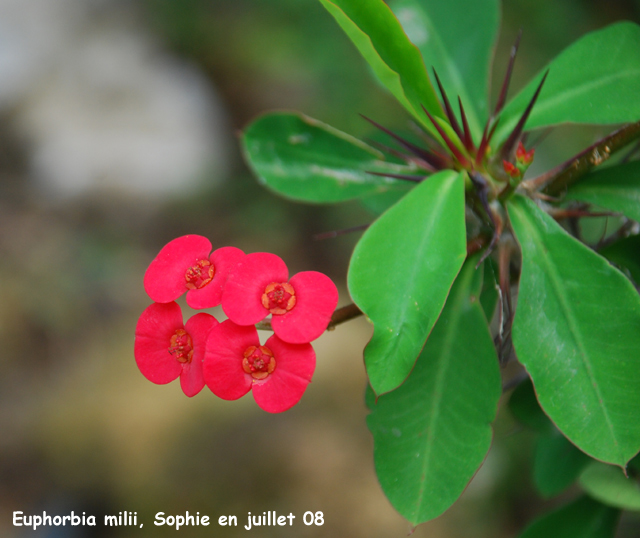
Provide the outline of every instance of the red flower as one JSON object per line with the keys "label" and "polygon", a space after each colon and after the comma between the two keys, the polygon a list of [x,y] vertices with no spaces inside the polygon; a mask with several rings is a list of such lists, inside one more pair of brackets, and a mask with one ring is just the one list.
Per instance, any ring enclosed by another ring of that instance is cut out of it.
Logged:
{"label": "red flower", "polygon": [[327,327],[338,301],[338,293],[335,284],[324,274],[313,271],[302,272],[295,275],[289,280],[287,267],[282,259],[271,253],[254,253],[246,256],[236,267],[229,278],[222,297],[222,309],[231,320],[240,325],[254,325],[271,313],[273,330],[278,337],[286,342],[298,344],[307,343],[319,337]]}
{"label": "red flower", "polygon": [[230,271],[244,256],[243,250],[233,247],[223,247],[210,254],[212,246],[209,240],[199,235],[187,235],[173,240],[163,247],[161,251],[151,263],[144,276],[144,287],[150,298],[159,303],[167,303],[173,301],[187,291],[187,304],[196,309],[213,307],[220,304],[223,289]]}
{"label": "red flower", "polygon": [[299,401],[312,377],[315,367],[315,353],[310,343],[292,344],[283,341],[275,335],[271,336],[264,345],[260,345],[257,330],[252,326],[240,326],[230,320],[226,320],[212,329],[208,336],[203,366],[205,382],[214,394],[226,400],[236,400],[252,390],[255,401],[265,411],[275,413],[287,410]]}
{"label": "red flower", "polygon": [[204,386],[202,363],[205,352],[206,342],[209,332],[219,323],[214,317],[205,313],[199,313],[189,319],[184,326],[180,306],[174,302],[168,303],[155,303],[146,308],[138,320],[135,333],[134,355],[139,369],[146,378],[157,384],[166,384],[179,377],[182,390],[189,397],[196,395]]}
{"label": "red flower", "polygon": [[503,160],[503,167],[506,173],[511,177],[515,179],[519,178],[521,174],[520,170],[513,164],[509,161]]}
{"label": "red flower", "polygon": [[516,151],[516,159],[519,164],[527,166],[531,164],[533,160],[535,152],[535,148],[533,148],[527,152],[522,143],[523,142],[519,142]]}

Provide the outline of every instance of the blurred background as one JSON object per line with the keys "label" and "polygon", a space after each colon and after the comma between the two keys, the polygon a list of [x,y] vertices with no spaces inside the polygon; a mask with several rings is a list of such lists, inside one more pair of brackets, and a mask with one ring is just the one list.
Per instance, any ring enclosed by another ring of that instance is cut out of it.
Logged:
{"label": "blurred background", "polygon": [[[403,128],[408,116],[373,80],[363,60],[318,0],[0,0],[0,536],[111,537],[173,536],[176,530],[152,525],[155,512],[238,516],[240,527],[184,527],[182,537],[245,535],[246,512],[296,513],[296,526],[254,528],[253,537],[297,536],[404,537],[412,530],[383,497],[373,470],[372,439],[365,426],[363,348],[372,331],[361,318],[343,325],[315,342],[318,364],[314,380],[299,405],[281,415],[262,412],[249,396],[232,403],[215,398],[206,388],[192,400],[185,397],[177,384],[154,386],[140,374],[133,359],[133,334],[138,315],[150,302],[141,285],[145,268],[165,243],[188,232],[209,237],[215,248],[232,244],[248,252],[269,250],[284,258],[292,273],[310,269],[325,272],[339,284],[342,305],[349,302],[344,277],[356,234],[315,242],[312,234],[368,223],[372,218],[356,203],[324,208],[290,203],[260,188],[241,159],[236,133],[260,112],[273,109],[296,109],[359,137],[371,132],[359,112],[391,127]],[[536,497],[529,476],[530,438],[502,409],[496,425],[494,445],[484,465],[460,501],[441,518],[417,528],[413,536],[435,538],[512,538],[539,512],[576,494],[574,490],[555,502]],[[632,0],[511,0],[503,6],[503,26],[493,72],[496,82],[503,76],[509,48],[521,26],[523,35],[512,86],[516,90],[561,49],[586,32],[620,19],[640,20],[640,4]],[[536,155],[536,166],[546,168],[593,141],[598,132],[588,128],[568,128],[549,135]],[[12,526],[12,513],[94,514],[98,527],[48,527],[36,532]],[[103,528],[102,515],[133,511],[145,528]],[[640,520],[625,514],[618,537],[638,536]],[[301,520],[304,511],[324,512],[324,527],[305,526]]]}

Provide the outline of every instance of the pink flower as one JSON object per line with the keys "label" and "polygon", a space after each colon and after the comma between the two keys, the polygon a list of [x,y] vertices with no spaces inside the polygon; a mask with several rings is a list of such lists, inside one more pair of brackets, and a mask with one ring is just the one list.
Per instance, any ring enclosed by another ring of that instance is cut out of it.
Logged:
{"label": "pink flower", "polygon": [[174,302],[168,303],[155,303],[146,308],[138,320],[135,333],[134,355],[139,369],[146,378],[156,384],[166,384],[179,377],[182,390],[189,397],[196,395],[204,386],[202,363],[206,347],[206,341],[210,331],[220,323],[212,316],[205,313],[199,313],[192,317],[184,325],[180,306]]}
{"label": "pink flower", "polygon": [[222,307],[227,316],[238,325],[254,325],[271,313],[272,317],[271,324],[276,335],[286,342],[297,344],[307,343],[319,337],[327,327],[338,301],[338,291],[331,279],[322,273],[311,271],[298,273],[289,280],[288,270],[283,260],[274,254],[266,253],[254,253],[246,256],[236,267],[228,279],[222,298]]}
{"label": "pink flower", "polygon": [[212,329],[207,340],[206,351],[203,365],[205,382],[214,394],[226,400],[236,400],[252,390],[255,401],[265,411],[275,413],[287,410],[299,401],[312,377],[315,367],[315,353],[310,343],[294,344],[284,342],[277,335],[272,336],[261,346],[256,328],[252,326],[240,326],[230,320],[226,320]]}
{"label": "pink flower", "polygon": [[207,308],[219,305],[221,300],[222,292],[230,272],[244,256],[243,250],[233,247],[224,247],[211,252],[212,246],[209,240],[199,235],[186,235],[173,240],[163,247],[146,271],[144,278],[144,287],[150,298],[159,303],[167,303],[173,301],[187,291],[187,304],[196,309]]}

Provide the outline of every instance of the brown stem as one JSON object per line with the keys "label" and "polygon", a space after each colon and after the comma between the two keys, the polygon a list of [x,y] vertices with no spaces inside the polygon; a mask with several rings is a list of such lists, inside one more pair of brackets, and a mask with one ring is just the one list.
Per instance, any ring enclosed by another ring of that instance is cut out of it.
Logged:
{"label": "brown stem", "polygon": [[582,151],[571,159],[542,175],[522,183],[522,187],[530,191],[534,191],[546,186],[545,193],[551,195],[559,195],[584,175],[593,167],[600,165],[614,153],[640,137],[640,122],[628,124]]}
{"label": "brown stem", "polygon": [[[328,325],[326,330],[333,330],[338,325],[355,318],[363,314],[362,312],[355,304],[351,303],[335,310]],[[261,330],[266,330],[273,331],[270,320],[265,320],[256,324],[256,329]]]}
{"label": "brown stem", "polygon": [[[355,303],[351,303],[335,310],[327,327],[327,331],[333,330],[336,326],[362,315],[364,314]],[[467,251],[468,255],[475,252],[487,243],[488,239],[482,236],[478,236],[467,243]],[[272,331],[271,320],[264,320],[256,324],[256,329]]]}

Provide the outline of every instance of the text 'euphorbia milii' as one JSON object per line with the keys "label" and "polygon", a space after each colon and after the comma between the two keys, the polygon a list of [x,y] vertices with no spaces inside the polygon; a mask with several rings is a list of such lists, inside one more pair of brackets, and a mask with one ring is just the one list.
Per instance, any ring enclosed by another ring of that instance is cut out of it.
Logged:
{"label": "text 'euphorbia milii'", "polygon": [[224,287],[230,272],[244,256],[243,251],[235,247],[223,247],[211,253],[212,245],[207,238],[197,235],[186,235],[173,240],[163,247],[146,271],[144,278],[144,287],[150,298],[156,302],[165,303],[173,301],[186,292],[188,305],[195,309],[208,308],[219,305]]}
{"label": "text 'euphorbia milii'", "polygon": [[272,313],[271,325],[276,335],[283,341],[296,344],[307,343],[319,337],[327,327],[338,301],[338,291],[331,279],[322,273],[311,271],[302,272],[295,275],[290,279],[287,267],[283,260],[276,255],[268,253],[254,253],[245,256],[233,271],[228,280],[222,298],[222,307],[227,316],[238,325],[254,325]]}
{"label": "text 'euphorbia milii'", "polygon": [[230,320],[226,320],[212,329],[208,338],[203,366],[205,382],[215,395],[227,400],[236,400],[252,390],[255,401],[263,410],[273,413],[285,411],[297,403],[300,399],[312,377],[316,362],[315,353],[310,343],[294,344],[285,342],[276,335],[271,336],[263,346],[260,342],[255,326],[240,326]]}
{"label": "text 'euphorbia milii'", "polygon": [[154,303],[144,310],[138,321],[135,333],[134,356],[139,369],[147,379],[157,384],[166,384],[180,377],[181,388],[186,395],[191,397],[200,392],[204,385],[202,362],[204,357],[207,338],[211,330],[220,324],[213,316],[201,312],[192,317],[184,324],[180,306],[174,302],[167,303]]}

